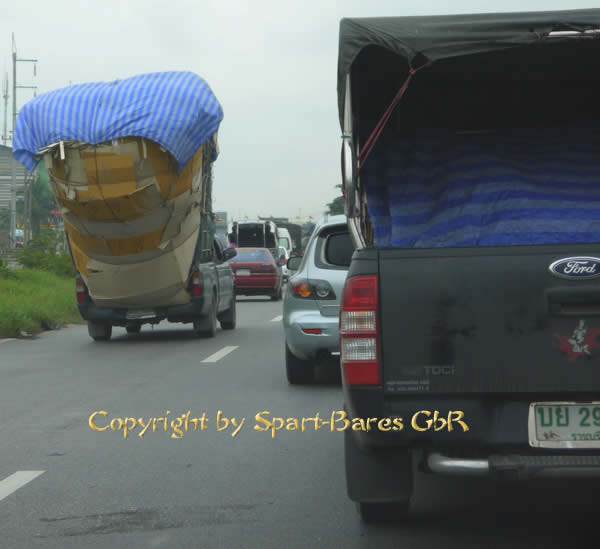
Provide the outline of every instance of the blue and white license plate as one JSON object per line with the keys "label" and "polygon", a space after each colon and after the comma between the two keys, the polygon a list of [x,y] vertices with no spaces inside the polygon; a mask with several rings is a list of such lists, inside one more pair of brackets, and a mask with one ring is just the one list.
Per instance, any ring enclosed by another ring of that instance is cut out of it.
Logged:
{"label": "blue and white license plate", "polygon": [[563,402],[542,402],[530,404],[528,432],[530,446],[546,448],[600,448],[600,402],[583,403]]}

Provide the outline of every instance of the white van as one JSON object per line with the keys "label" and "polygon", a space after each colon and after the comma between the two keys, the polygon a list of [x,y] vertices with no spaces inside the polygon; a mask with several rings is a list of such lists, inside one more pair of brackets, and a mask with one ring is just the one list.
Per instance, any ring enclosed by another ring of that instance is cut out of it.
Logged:
{"label": "white van", "polygon": [[293,247],[292,239],[290,234],[288,230],[284,228],[277,228],[277,234],[279,242],[279,246],[285,248],[289,255],[292,251]]}

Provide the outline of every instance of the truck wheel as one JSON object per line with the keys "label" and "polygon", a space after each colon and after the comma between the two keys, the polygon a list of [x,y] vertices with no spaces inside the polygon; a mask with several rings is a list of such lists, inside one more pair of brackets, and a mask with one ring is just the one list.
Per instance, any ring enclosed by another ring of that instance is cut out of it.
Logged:
{"label": "truck wheel", "polygon": [[232,296],[231,303],[229,309],[222,314],[219,318],[220,324],[222,329],[227,330],[235,329],[236,325],[236,297],[234,293]]}
{"label": "truck wheel", "polygon": [[139,334],[141,330],[141,325],[129,325],[131,326],[126,326],[126,330],[128,334]]}
{"label": "truck wheel", "polygon": [[217,300],[216,293],[213,292],[213,297],[210,309],[206,318],[195,320],[193,324],[195,333],[201,337],[211,338],[215,337],[217,329]]}
{"label": "truck wheel", "polygon": [[402,520],[408,514],[413,487],[413,471],[411,450],[407,448],[359,448],[351,431],[347,428],[344,432],[344,443],[346,478],[347,490],[349,498],[357,503],[358,510],[363,521],[367,523],[379,523]]}
{"label": "truck wheel", "polygon": [[105,323],[96,321],[88,320],[88,332],[90,336],[96,341],[106,341],[110,340],[112,333],[112,325]]}
{"label": "truck wheel", "polygon": [[311,384],[315,382],[315,372],[313,363],[310,361],[300,359],[293,355],[286,342],[285,349],[286,373],[289,384]]}

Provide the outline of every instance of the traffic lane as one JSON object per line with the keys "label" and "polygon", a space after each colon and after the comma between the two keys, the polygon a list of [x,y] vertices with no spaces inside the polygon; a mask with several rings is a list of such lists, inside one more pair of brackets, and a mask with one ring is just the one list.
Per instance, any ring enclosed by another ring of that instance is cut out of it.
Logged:
{"label": "traffic lane", "polygon": [[[277,503],[265,489],[275,493],[289,481],[286,462],[288,448],[266,447],[267,435],[261,438],[240,434],[239,443],[224,433],[210,431],[186,435],[183,440],[173,440],[156,432],[141,439],[133,437],[123,440],[118,433],[95,433],[72,425],[54,441],[62,445],[59,450],[35,457],[40,440],[33,440],[33,447],[21,447],[20,457],[43,465],[51,474],[14,496],[17,501],[25,497],[38,510],[28,515],[39,516],[36,535],[47,544],[66,546],[74,538],[80,538],[71,545],[78,546],[85,535],[85,543],[112,544],[105,536],[143,535],[141,546],[166,540],[159,530],[188,526],[203,527],[210,522],[219,525],[216,537],[229,522],[234,530],[245,521],[263,523],[266,507]],[[117,379],[119,369],[113,372],[114,392],[105,394],[103,409],[123,410],[124,406],[136,417],[154,408],[156,403],[176,395],[183,408],[198,410],[201,403],[211,413],[224,406],[238,414],[233,405],[244,403],[239,413],[263,408],[263,404],[289,409],[287,398],[272,399],[271,384],[253,382],[262,379],[277,380],[274,385],[288,390],[281,362],[282,354],[275,353],[269,342],[278,345],[282,327],[274,323],[256,321],[266,318],[257,307],[249,311],[254,329],[245,340],[243,314],[238,343],[249,345],[244,361],[232,361],[233,355],[228,355],[218,366],[200,370],[203,381],[216,372],[215,380],[195,386],[188,370],[169,380],[161,395],[148,400],[148,392],[129,394],[124,400],[119,381],[127,388],[128,379]],[[193,546],[197,532],[181,537],[182,546]],[[309,392],[315,404],[322,404],[323,389]],[[169,535],[164,546],[171,546],[180,538]],[[301,478],[296,485],[314,497]],[[71,393],[78,378],[69,377]],[[50,421],[42,431],[52,431],[54,421]],[[273,470],[282,476],[273,485]],[[291,392],[298,399],[305,390],[296,390]],[[100,541],[87,539],[104,533]],[[130,353],[126,357],[130,363],[136,358]],[[52,345],[48,344],[48,354],[52,356]],[[44,500],[45,494],[52,494],[51,500]],[[194,391],[201,393],[200,403]],[[273,369],[272,358],[278,366]],[[240,546],[241,538],[233,546]]]}
{"label": "traffic lane", "polygon": [[[93,342],[89,337],[85,325],[43,334],[36,340],[20,340],[3,345],[0,363],[0,433],[6,446],[10,440],[18,451],[28,439],[34,439],[27,451],[42,458],[47,453],[62,452],[60,441],[64,431],[85,423],[92,410],[100,410],[109,405],[122,407],[138,395],[154,405],[168,406],[173,400],[168,393],[170,386],[185,391],[194,387],[198,398],[220,384],[220,374],[201,362],[226,346],[237,345],[236,341],[243,343],[249,327],[257,324],[257,318],[265,319],[260,324],[268,325],[268,320],[281,310],[281,305],[267,303],[260,308],[248,309],[252,318],[247,318],[242,305],[238,321],[238,329],[229,331],[218,330],[214,339],[198,339],[189,326],[163,323],[138,335],[129,335],[122,329],[116,329],[114,340],[100,343]],[[0,473],[10,474],[19,468],[20,450],[13,454],[5,452],[0,467]],[[40,448],[51,447],[47,452]],[[153,410],[140,410],[147,413]]]}

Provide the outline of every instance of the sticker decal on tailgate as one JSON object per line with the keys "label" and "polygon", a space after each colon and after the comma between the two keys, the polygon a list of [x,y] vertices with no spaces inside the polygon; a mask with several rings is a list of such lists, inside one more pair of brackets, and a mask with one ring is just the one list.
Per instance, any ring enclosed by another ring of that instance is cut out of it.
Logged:
{"label": "sticker decal on tailgate", "polygon": [[586,325],[585,320],[579,320],[573,332],[570,336],[565,336],[557,333],[555,336],[559,342],[555,344],[555,348],[567,355],[570,361],[574,361],[581,357],[591,358],[591,350],[600,347],[600,343],[597,338],[600,334],[600,329],[593,328],[589,329]]}

